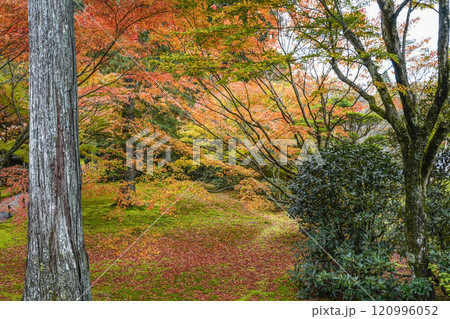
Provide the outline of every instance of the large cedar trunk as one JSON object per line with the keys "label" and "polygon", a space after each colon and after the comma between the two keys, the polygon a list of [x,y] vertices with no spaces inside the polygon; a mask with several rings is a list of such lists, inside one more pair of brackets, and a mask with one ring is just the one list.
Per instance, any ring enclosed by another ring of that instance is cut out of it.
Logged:
{"label": "large cedar trunk", "polygon": [[30,187],[28,215],[28,249],[23,300],[91,300],[90,281],[88,259],[83,240],[81,205],[81,179],[78,128],[77,82],[74,25],[74,9],[72,0],[29,0],[30,74]]}

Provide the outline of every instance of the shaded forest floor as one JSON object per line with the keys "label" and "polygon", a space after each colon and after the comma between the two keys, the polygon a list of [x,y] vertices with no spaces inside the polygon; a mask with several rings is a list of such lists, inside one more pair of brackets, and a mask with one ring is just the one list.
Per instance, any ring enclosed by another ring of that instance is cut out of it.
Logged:
{"label": "shaded forest floor", "polygon": [[[209,194],[198,184],[188,189],[192,182],[186,181],[176,185],[158,184],[138,184],[138,192],[144,200],[152,201],[150,205],[129,208],[122,212],[114,212],[114,197],[111,184],[96,185],[83,192],[83,209],[86,246],[90,259],[93,300],[295,300],[295,289],[286,272],[293,267],[292,244],[301,237],[295,224],[283,212],[257,208],[250,202],[239,201],[234,193]],[[0,300],[17,300],[21,298],[26,254],[26,237],[24,225],[18,226],[11,222],[0,224]],[[178,199],[174,206],[169,206]],[[168,209],[167,213],[161,216]]]}

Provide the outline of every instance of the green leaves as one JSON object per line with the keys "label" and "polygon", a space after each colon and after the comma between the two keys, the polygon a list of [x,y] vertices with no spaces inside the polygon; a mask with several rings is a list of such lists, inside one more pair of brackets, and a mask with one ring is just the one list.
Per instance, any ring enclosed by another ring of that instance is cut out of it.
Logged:
{"label": "green leaves", "polygon": [[[394,163],[390,156],[374,146],[362,145],[343,145],[321,151],[322,165],[314,160],[303,163],[299,168],[299,172],[291,188],[294,198],[290,211],[291,217],[299,221],[301,225],[314,239],[309,238],[303,246],[297,247],[303,251],[303,256],[297,260],[296,269],[292,274],[293,278],[299,285],[300,295],[321,298],[341,298],[349,300],[368,300],[373,296],[382,299],[394,299],[398,297],[398,291],[394,289],[393,280],[385,276],[396,271],[395,267],[391,260],[397,244],[400,218],[402,190],[400,185],[402,174],[398,164]],[[339,265],[329,257],[328,253],[332,255]]]}

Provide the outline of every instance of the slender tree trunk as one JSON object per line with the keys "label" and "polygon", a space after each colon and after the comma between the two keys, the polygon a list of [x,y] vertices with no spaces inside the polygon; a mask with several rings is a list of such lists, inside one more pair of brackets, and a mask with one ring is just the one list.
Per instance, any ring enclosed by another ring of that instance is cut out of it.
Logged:
{"label": "slender tree trunk", "polygon": [[77,87],[73,0],[29,0],[30,76],[30,188],[28,214],[28,248],[23,300],[91,300],[88,256],[84,247],[81,208],[81,178],[78,127]]}
{"label": "slender tree trunk", "polygon": [[127,184],[127,191],[125,192],[136,192],[136,182],[135,171],[134,167],[127,167],[124,178]]}
{"label": "slender tree trunk", "polygon": [[[124,105],[123,113],[123,117],[125,121],[124,130],[124,134],[128,140],[131,136],[131,132],[130,128],[135,119],[134,109],[135,111],[134,103],[134,99],[130,98],[128,103]],[[134,163],[131,167],[127,166],[125,171],[124,178],[125,182],[127,183],[126,188],[124,191],[126,193],[136,192],[136,175],[135,166]]]}

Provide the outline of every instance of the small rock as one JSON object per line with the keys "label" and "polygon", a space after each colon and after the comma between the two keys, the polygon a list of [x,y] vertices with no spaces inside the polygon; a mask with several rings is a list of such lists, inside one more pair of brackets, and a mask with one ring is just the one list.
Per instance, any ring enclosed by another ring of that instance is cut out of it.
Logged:
{"label": "small rock", "polygon": [[0,214],[0,222],[3,222],[11,218],[12,217],[11,213],[3,211],[1,211]]}

